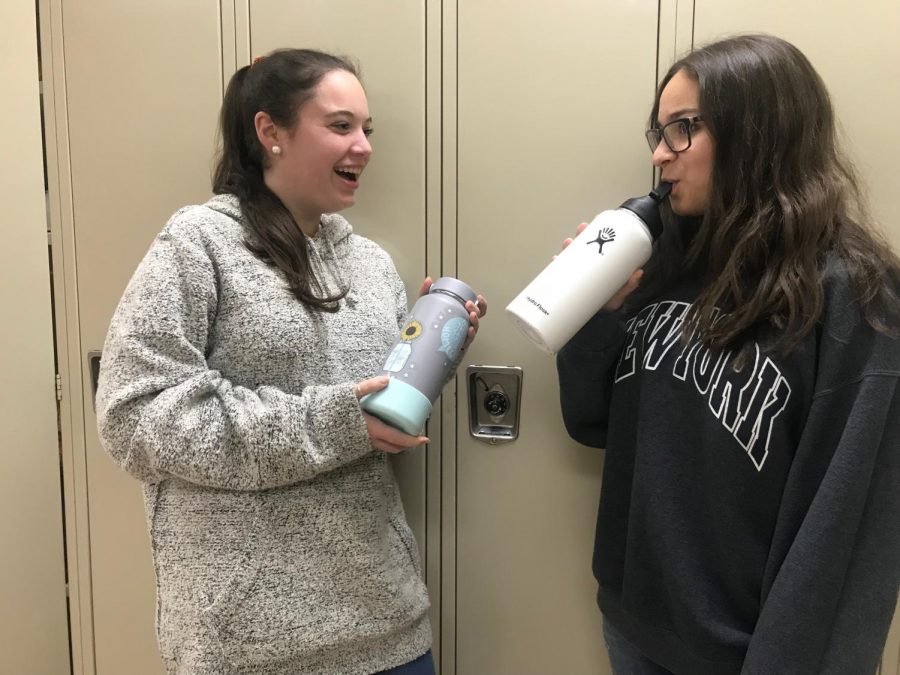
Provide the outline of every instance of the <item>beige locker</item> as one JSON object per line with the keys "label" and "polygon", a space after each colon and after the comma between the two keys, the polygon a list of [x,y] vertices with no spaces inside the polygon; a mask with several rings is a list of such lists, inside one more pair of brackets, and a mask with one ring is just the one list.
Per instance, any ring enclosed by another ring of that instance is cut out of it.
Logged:
{"label": "beige locker", "polygon": [[44,175],[40,152],[41,140],[37,38],[33,1],[15,0],[0,7],[0,79],[3,83],[4,100],[0,112],[0,123],[5,132],[0,140],[0,157],[4,157],[0,178],[3,207],[2,226],[4,242],[0,249],[0,310],[4,316],[0,332],[0,459],[0,576],[4,599],[0,605],[0,672],[22,675],[61,675],[69,671],[65,573],[59,443],[56,428],[55,378]]}
{"label": "beige locker", "polygon": [[[406,285],[410,306],[426,274],[436,279],[440,274],[439,242],[440,226],[440,197],[433,156],[429,165],[428,141],[439,133],[439,119],[425,114],[439,92],[432,87],[426,93],[426,66],[428,50],[436,57],[435,42],[427,39],[429,29],[435,30],[434,2],[397,0],[375,3],[360,2],[337,5],[327,0],[315,0],[298,4],[289,0],[260,2],[236,2],[242,16],[246,11],[248,31],[238,29],[239,42],[248,44],[249,53],[254,57],[279,47],[309,47],[345,55],[359,61],[375,132],[371,139],[374,153],[365,173],[355,206],[343,213],[357,232],[376,241],[390,253]],[[432,600],[431,621],[436,632],[440,626],[439,565],[439,507],[437,490],[427,490],[428,476],[435,486],[439,478],[442,441],[438,401],[428,432],[432,442],[426,450],[416,450],[392,458],[409,522],[418,540]],[[434,645],[435,658],[439,658],[440,644]]]}
{"label": "beige locker", "polygon": [[[387,2],[335,4],[327,0],[314,0],[299,4],[288,0],[259,2],[246,2],[249,31],[241,34],[241,42],[246,36],[251,56],[261,55],[279,47],[307,47],[350,56],[359,62],[375,131],[371,139],[374,154],[365,172],[355,206],[343,213],[357,233],[375,240],[390,253],[406,285],[410,306],[427,273],[436,279],[440,272],[434,252],[426,265],[428,248],[436,249],[433,236],[429,247],[428,234],[440,232],[435,210],[427,211],[425,64],[426,60],[426,3],[397,0]],[[393,458],[409,522],[426,557],[426,473],[428,457],[440,456],[439,430],[433,425],[428,429],[434,441],[427,452],[412,452]],[[436,202],[440,196],[431,190]],[[425,561],[433,573],[437,571]]]}
{"label": "beige locker", "polygon": [[652,169],[643,132],[655,89],[658,8],[655,3],[572,3],[563,11],[538,0],[458,1],[457,144],[458,272],[492,301],[492,314],[469,354],[469,362],[521,366],[525,371],[519,440],[492,446],[468,436],[468,412],[461,383],[457,414],[456,497],[456,674],[541,675],[548,673],[591,675],[608,672],[591,562],[603,453],[571,442],[562,426],[554,360],[531,345],[502,313],[505,305],[539,272],[579,223],[652,188]]}
{"label": "beige locker", "polygon": [[[424,3],[395,2],[391,24],[374,36],[370,27],[382,18],[383,5],[341,9],[325,4],[223,2],[218,5],[193,1],[141,7],[106,2],[46,4],[45,31],[56,39],[46,50],[56,66],[55,141],[60,153],[56,190],[60,194],[54,215],[67,237],[68,289],[73,309],[67,319],[73,417],[84,416],[72,426],[67,468],[75,488],[67,503],[70,520],[79,527],[69,543],[80,591],[73,624],[75,673],[151,675],[162,672],[154,632],[154,578],[139,484],[114,465],[100,448],[92,405],[91,359],[101,347],[106,328],[122,290],[153,237],[178,206],[207,199],[216,119],[223,87],[236,67],[277,46],[313,46],[359,57],[372,80],[368,93],[379,131],[373,142],[385,144],[363,179],[371,196],[347,214],[359,232],[381,241],[393,256],[412,294],[425,276],[426,205],[425,192]],[[397,460],[411,523],[425,546],[424,472],[426,454],[419,452]]]}
{"label": "beige locker", "polygon": [[93,409],[89,353],[101,348],[112,312],[130,276],[155,235],[178,205],[205,201],[208,191],[214,127],[222,90],[219,8],[215,3],[175,0],[145,4],[98,0],[94,2],[43,3],[42,9],[45,61],[53,64],[55,128],[58,157],[56,199],[51,205],[62,234],[60,238],[64,264],[58,268],[66,280],[66,313],[57,324],[65,332],[67,377],[64,405],[73,420],[68,428],[70,444],[65,467],[73,488],[66,494],[70,568],[73,587],[73,651],[76,673],[153,675],[162,672],[154,631],[154,578],[140,486],[108,459],[99,446]]}

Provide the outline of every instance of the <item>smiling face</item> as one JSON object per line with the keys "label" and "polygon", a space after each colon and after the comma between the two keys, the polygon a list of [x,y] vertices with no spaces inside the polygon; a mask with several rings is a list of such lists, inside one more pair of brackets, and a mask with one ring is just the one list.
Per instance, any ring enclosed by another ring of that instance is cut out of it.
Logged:
{"label": "smiling face", "polygon": [[[315,234],[321,214],[340,211],[353,205],[362,174],[373,152],[368,137],[372,130],[366,95],[358,79],[351,73],[344,70],[332,70],[325,75],[316,88],[315,95],[298,109],[296,121],[292,129],[262,125],[261,141],[266,146],[269,163],[264,175],[265,182],[287,207],[303,230],[309,234]],[[281,152],[275,155],[271,149],[276,144]]]}
{"label": "smiling face", "polygon": [[[715,148],[713,140],[704,122],[700,121],[691,125],[691,146],[678,154],[661,141],[653,153],[653,164],[661,169],[661,179],[673,184],[669,199],[672,210],[681,216],[702,216],[709,206]],[[698,83],[683,70],[679,70],[666,85],[660,96],[657,123],[659,127],[681,118],[688,118],[701,115],[700,106],[700,92]]]}

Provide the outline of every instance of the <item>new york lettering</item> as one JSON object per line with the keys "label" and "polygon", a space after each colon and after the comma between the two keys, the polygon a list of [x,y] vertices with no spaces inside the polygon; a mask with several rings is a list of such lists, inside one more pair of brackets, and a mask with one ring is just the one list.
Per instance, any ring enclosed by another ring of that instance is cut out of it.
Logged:
{"label": "new york lettering", "polygon": [[[737,372],[727,366],[732,354],[730,350],[714,353],[692,336],[686,343],[681,340],[681,328],[691,304],[682,302],[663,301],[646,307],[626,324],[627,335],[625,345],[616,368],[615,381],[619,382],[632,376],[639,370],[657,370],[676,343],[681,348],[671,365],[671,376],[691,384],[698,394],[707,400],[709,411],[733,437],[750,458],[757,470],[761,470],[766,460],[774,421],[784,410],[790,397],[791,387],[778,368],[768,357],[763,356],[758,344],[753,343],[754,357],[753,365]],[[722,320],[717,310],[712,321]]]}

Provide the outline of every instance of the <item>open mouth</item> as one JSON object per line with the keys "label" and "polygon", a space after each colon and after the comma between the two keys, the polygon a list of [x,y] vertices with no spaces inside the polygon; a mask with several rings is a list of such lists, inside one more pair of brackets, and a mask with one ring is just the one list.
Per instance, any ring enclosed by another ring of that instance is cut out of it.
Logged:
{"label": "open mouth", "polygon": [[357,182],[362,172],[362,168],[358,167],[343,167],[334,169],[335,173],[345,180],[352,182]]}

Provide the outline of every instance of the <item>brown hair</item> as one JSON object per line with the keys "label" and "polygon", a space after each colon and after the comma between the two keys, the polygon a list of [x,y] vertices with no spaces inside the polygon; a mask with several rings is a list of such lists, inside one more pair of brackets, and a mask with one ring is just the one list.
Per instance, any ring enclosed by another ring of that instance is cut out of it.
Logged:
{"label": "brown hair", "polygon": [[238,196],[244,218],[251,234],[246,243],[253,253],[282,271],[292,292],[302,302],[322,311],[337,311],[340,298],[347,294],[345,289],[334,295],[322,296],[322,287],[311,269],[305,235],[281,200],[264,184],[263,174],[268,159],[256,133],[254,119],[257,112],[264,111],[280,126],[291,129],[297,124],[297,112],[303,104],[313,98],[316,88],[326,74],[335,70],[346,70],[359,78],[358,69],[345,59],[310,49],[279,49],[236,71],[228,84],[220,114],[221,147],[213,178],[213,192],[217,194],[229,193]]}
{"label": "brown hair", "polygon": [[838,149],[832,104],[823,82],[806,57],[790,43],[769,35],[744,35],[716,42],[692,52],[674,64],[660,83],[649,122],[657,126],[660,95],[673,76],[682,70],[699,84],[701,115],[716,145],[709,208],[701,218],[678,217],[665,207],[666,228],[657,253],[647,268],[647,284],[640,297],[660,291],[680,276],[695,275],[703,286],[686,319],[685,335],[696,330],[700,340],[712,348],[739,347],[749,338],[766,337],[765,350],[783,357],[813,329],[824,308],[823,268],[827,252],[835,252],[846,266],[865,320],[878,330],[890,333],[900,311],[897,293],[900,265],[887,243],[873,231],[854,168]]}

